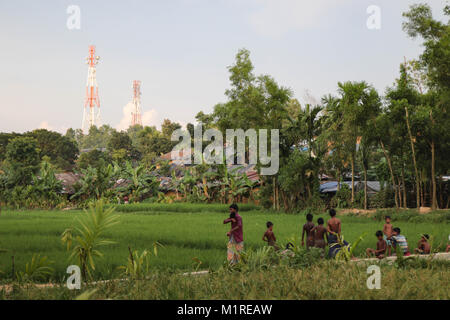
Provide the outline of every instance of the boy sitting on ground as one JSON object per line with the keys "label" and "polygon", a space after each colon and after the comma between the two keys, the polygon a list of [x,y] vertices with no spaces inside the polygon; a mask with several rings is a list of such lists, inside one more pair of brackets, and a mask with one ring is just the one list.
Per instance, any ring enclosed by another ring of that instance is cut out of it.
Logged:
{"label": "boy sitting on ground", "polygon": [[380,230],[375,234],[378,239],[378,241],[376,245],[376,249],[368,248],[367,247],[366,253],[369,258],[373,255],[379,259],[385,258],[384,257],[387,249],[387,244],[383,237],[384,236],[383,232]]}
{"label": "boy sitting on ground", "polygon": [[385,223],[383,227],[384,240],[385,240],[387,245],[388,255],[389,257],[391,254],[391,249],[392,247],[391,238],[393,231],[393,227],[391,223],[391,219],[390,216],[386,216],[385,219]]}
{"label": "boy sitting on ground", "polygon": [[276,251],[280,250],[276,243],[276,238],[273,231],[273,223],[269,221],[266,224],[267,228],[266,232],[264,234],[262,239],[263,241],[267,241],[269,246],[273,246]]}
{"label": "boy sitting on ground", "polygon": [[431,248],[430,244],[428,243],[429,235],[427,234],[423,234],[422,233],[421,238],[418,243],[418,248],[415,248],[414,251],[417,254],[430,254]]}
{"label": "boy sitting on ground", "polygon": [[400,234],[401,231],[400,228],[396,227],[397,228],[393,228],[393,234],[391,238],[392,240],[392,244],[395,249],[398,247],[402,252],[404,256],[409,256],[410,254],[406,237]]}

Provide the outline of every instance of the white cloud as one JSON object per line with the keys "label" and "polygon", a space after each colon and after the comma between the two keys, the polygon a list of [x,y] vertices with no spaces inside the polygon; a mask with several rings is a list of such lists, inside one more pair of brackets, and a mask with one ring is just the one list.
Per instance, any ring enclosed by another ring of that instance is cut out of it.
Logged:
{"label": "white cloud", "polygon": [[57,127],[50,125],[48,121],[42,121],[39,125],[38,129],[46,129],[46,130],[58,132],[62,134],[65,134],[68,128],[69,127],[63,126]]}
{"label": "white cloud", "polygon": [[[119,131],[126,130],[130,127],[132,119],[132,112],[134,108],[133,104],[131,102],[129,103],[123,107],[123,116],[116,128]],[[142,113],[142,121],[144,126],[155,126],[159,125],[157,117],[157,112],[154,108],[150,110]]]}
{"label": "white cloud", "polygon": [[51,130],[49,131],[53,130],[53,127],[49,125],[50,124],[46,121],[42,121],[39,125],[39,129],[42,129]]}
{"label": "white cloud", "polygon": [[259,33],[265,36],[276,37],[290,31],[296,31],[316,26],[321,23],[326,23],[327,14],[333,9],[347,3],[352,0],[314,0],[310,1],[296,0],[255,0],[261,7],[249,17],[251,26]]}

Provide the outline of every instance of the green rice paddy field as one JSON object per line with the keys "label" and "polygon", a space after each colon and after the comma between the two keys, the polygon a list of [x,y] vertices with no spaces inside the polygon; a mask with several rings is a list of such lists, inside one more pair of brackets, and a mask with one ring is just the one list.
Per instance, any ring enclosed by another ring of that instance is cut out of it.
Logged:
{"label": "green rice paddy field", "polygon": [[[120,223],[107,232],[106,236],[117,243],[101,249],[105,256],[97,260],[96,278],[103,279],[118,277],[117,267],[126,264],[129,246],[134,250],[152,249],[154,241],[161,243],[164,247],[159,249],[158,256],[151,258],[153,268],[172,270],[215,269],[223,265],[226,258],[226,236],[229,226],[222,223],[228,216],[227,205],[206,205],[176,204],[160,205],[144,204],[138,205],[119,206],[116,211],[120,218]],[[71,263],[68,259],[69,254],[61,243],[60,236],[65,229],[75,225],[75,219],[84,212],[76,210],[60,211],[22,211],[2,210],[0,217],[0,249],[6,249],[6,252],[0,252],[0,279],[6,280],[11,277],[12,255],[15,260],[15,270],[23,270],[32,257],[36,253],[46,256],[54,262],[55,278],[62,279],[65,275],[65,270]],[[243,218],[245,247],[257,248],[264,245],[261,239],[265,229],[265,223],[269,220],[274,223],[274,229],[278,242],[283,245],[295,237],[299,237],[305,218],[304,214],[285,214],[259,210],[252,206],[243,206],[241,213]],[[376,240],[374,233],[383,228],[383,222],[365,217],[343,216],[338,215],[343,224],[342,231],[346,240],[352,242],[362,234],[368,233],[356,251],[357,256],[363,256],[366,247],[375,247]],[[433,236],[435,245],[441,244],[443,249],[446,244],[450,231],[448,222],[445,218],[442,222],[425,222],[393,221],[394,226],[398,226],[407,237],[411,249],[416,246],[420,233],[427,233]],[[320,216],[329,219],[326,214],[314,216],[314,222]]]}

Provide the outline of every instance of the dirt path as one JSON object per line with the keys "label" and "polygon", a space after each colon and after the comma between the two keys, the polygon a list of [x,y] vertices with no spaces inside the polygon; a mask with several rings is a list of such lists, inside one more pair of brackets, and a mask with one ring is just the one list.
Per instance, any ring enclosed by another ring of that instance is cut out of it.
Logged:
{"label": "dirt path", "polygon": [[[445,253],[441,252],[442,253],[438,253],[427,255],[418,255],[414,254],[404,258],[415,257],[421,259],[442,260],[450,260],[450,251],[449,253]],[[393,264],[396,261],[397,257],[395,256],[389,256],[391,257],[386,257],[382,259],[374,258],[360,259],[356,259],[350,261],[352,262],[359,263],[376,262],[389,264]]]}

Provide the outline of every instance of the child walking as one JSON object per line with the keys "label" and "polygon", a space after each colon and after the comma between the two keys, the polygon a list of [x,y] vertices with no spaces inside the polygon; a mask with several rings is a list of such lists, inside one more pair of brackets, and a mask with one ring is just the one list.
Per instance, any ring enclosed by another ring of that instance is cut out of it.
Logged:
{"label": "child walking", "polygon": [[266,224],[267,229],[264,234],[262,240],[268,242],[268,245],[271,246],[277,251],[279,250],[279,248],[276,243],[276,238],[273,231],[273,223],[270,221],[269,220]]}
{"label": "child walking", "polygon": [[306,244],[306,248],[309,249],[309,247],[313,247],[314,245],[314,234],[312,231],[312,230],[314,227],[314,223],[312,222],[313,218],[313,215],[309,213],[306,216],[307,222],[304,224],[302,232],[302,246],[304,246],[304,237],[306,232],[307,241]]}
{"label": "child walking", "polygon": [[327,231],[325,227],[324,226],[324,219],[319,217],[317,221],[318,225],[316,226],[311,230],[314,234],[314,247],[324,249],[326,245]]}

